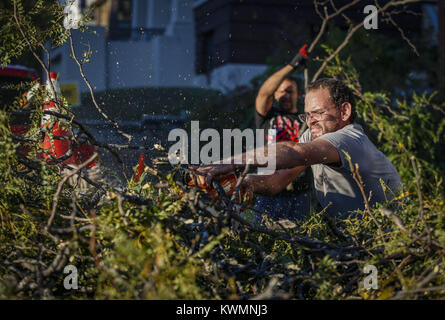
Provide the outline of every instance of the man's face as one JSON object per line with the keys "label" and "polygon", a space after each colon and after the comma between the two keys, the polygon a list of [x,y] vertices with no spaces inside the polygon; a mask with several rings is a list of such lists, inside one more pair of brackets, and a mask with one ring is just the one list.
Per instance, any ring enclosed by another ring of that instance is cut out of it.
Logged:
{"label": "man's face", "polygon": [[285,79],[274,93],[274,97],[277,101],[279,106],[283,111],[292,112],[296,112],[297,110],[296,106],[298,95],[298,90],[297,86],[295,82],[287,79]]}
{"label": "man's face", "polygon": [[319,137],[324,134],[338,130],[344,126],[342,119],[341,111],[335,107],[335,105],[331,98],[328,88],[320,88],[322,89],[313,90],[308,92],[305,97],[305,105],[306,121],[311,133],[312,139]]}

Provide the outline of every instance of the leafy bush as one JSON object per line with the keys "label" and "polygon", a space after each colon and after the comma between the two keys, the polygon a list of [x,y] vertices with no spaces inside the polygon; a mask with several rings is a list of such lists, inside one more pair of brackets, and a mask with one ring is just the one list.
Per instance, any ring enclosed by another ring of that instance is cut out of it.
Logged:
{"label": "leafy bush", "polygon": [[[42,99],[35,101],[25,111],[17,108],[0,112],[0,298],[121,299],[245,299],[249,298],[320,299],[436,299],[444,298],[445,236],[445,221],[443,177],[443,106],[433,102],[432,95],[414,95],[398,102],[386,93],[362,91],[357,72],[349,61],[338,58],[329,65],[325,74],[344,80],[361,99],[357,105],[359,117],[377,146],[387,154],[401,174],[406,193],[399,198],[356,213],[343,220],[333,220],[320,211],[315,211],[303,222],[263,220],[259,225],[252,222],[253,209],[242,206],[220,193],[218,199],[198,188],[184,185],[181,178],[182,168],[169,166],[161,147],[149,152],[153,166],[146,166],[139,180],[131,178],[123,185],[117,185],[103,172],[70,167],[57,160],[45,162],[37,156],[42,150],[39,139]],[[29,137],[13,137],[9,127],[12,111],[30,113],[33,120]],[[370,290],[363,288],[366,265],[374,265],[378,271],[378,289]],[[70,264],[78,269],[78,289],[67,290],[64,286],[67,274],[63,271]],[[209,108],[217,103],[235,101],[233,97],[220,97],[199,110],[208,123],[213,121]],[[236,97],[239,108],[246,110],[253,93],[248,91]],[[24,144],[32,145],[32,151],[27,155],[19,154],[17,147]],[[86,135],[89,142],[116,152],[113,147],[100,144],[91,136]],[[45,36],[59,38],[58,25]],[[72,120],[70,114],[52,114],[57,119]],[[80,179],[88,184],[89,188],[79,189]],[[84,130],[75,122],[70,122],[75,129]]]}

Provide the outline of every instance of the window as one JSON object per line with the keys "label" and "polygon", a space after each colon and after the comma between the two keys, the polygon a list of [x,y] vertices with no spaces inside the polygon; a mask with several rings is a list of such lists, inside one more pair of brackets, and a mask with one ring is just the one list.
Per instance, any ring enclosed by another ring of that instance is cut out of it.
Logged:
{"label": "window", "polygon": [[199,37],[199,54],[197,64],[197,73],[207,73],[216,65],[216,61],[214,39],[214,32],[210,31],[203,34]]}
{"label": "window", "polygon": [[122,40],[130,38],[131,34],[131,29],[132,7],[132,0],[112,0],[111,11],[109,30],[109,40]]}

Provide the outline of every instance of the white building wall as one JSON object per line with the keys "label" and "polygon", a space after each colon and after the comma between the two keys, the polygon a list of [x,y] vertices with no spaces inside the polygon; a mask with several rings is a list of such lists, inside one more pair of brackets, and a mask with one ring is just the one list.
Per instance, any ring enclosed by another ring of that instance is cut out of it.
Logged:
{"label": "white building wall", "polygon": [[[193,7],[196,1],[188,0],[134,0],[132,28],[154,29],[165,29],[164,34],[152,37],[137,36],[127,41],[111,41],[106,44],[106,29],[98,26],[89,26],[91,32],[82,33],[78,30],[72,30],[77,55],[81,58],[89,43],[92,50],[91,62],[84,64],[84,70],[94,89],[98,91],[109,89],[154,86],[170,87],[175,86],[196,86],[215,89],[226,92],[238,86],[248,85],[251,79],[266,70],[266,65],[232,64],[227,64],[212,70],[210,75],[196,75],[194,66],[195,60],[195,37]],[[52,66],[53,71],[60,73],[60,83],[77,82],[81,92],[87,92],[88,88],[82,79],[77,66],[70,56],[69,44],[54,50],[53,57],[61,53],[61,62]]]}
{"label": "white building wall", "polygon": [[[81,61],[84,59],[83,54],[91,48],[92,55],[89,63],[83,63],[83,70],[93,89],[98,91],[106,89],[106,67],[105,63],[106,59],[105,40],[105,29],[102,27],[89,27],[89,31],[83,33],[75,29],[71,30],[73,38],[74,47],[77,58]],[[82,78],[78,66],[75,61],[71,58],[71,51],[68,40],[64,45],[51,51],[51,59],[55,60],[51,65],[51,70],[60,74],[59,80],[61,84],[71,82],[78,82],[80,92],[84,92],[89,90]]]}
{"label": "white building wall", "polygon": [[165,28],[170,21],[171,16],[172,12],[172,0],[148,0],[148,4],[149,6],[148,10],[147,28]]}
{"label": "white building wall", "polygon": [[157,85],[154,78],[154,66],[153,61],[156,61],[154,55],[152,42],[138,41],[113,41],[109,43],[108,50],[108,82],[110,90],[111,89],[153,86]]}
{"label": "white building wall", "polygon": [[210,75],[197,75],[194,79],[194,85],[203,88],[210,88],[218,90],[225,93],[240,86],[249,86],[252,79],[266,71],[267,65],[231,63],[228,63],[214,69],[210,73]]}
{"label": "white building wall", "polygon": [[132,15],[132,28],[145,28],[147,27],[146,22],[147,22],[148,10],[149,6],[148,5],[148,1],[144,0],[133,0]]}
{"label": "white building wall", "polygon": [[[165,33],[151,38],[140,36],[124,41],[110,41],[106,43],[106,28],[90,26],[89,29],[97,33],[81,33],[77,30],[72,30],[75,47],[79,57],[87,50],[86,44],[90,43],[92,51],[91,62],[84,65],[85,72],[95,90],[153,86],[193,86],[195,53],[193,6],[193,2],[189,0],[134,0],[133,5],[133,16],[132,27],[147,29],[165,29]],[[69,46],[67,44],[55,50],[54,55],[61,53],[61,62],[53,67],[54,71],[61,73],[60,82],[78,82],[81,93],[89,90],[83,82],[76,65],[70,58]]]}
{"label": "white building wall", "polygon": [[194,67],[194,48],[190,44],[191,40],[184,39],[177,36],[173,36],[171,37],[160,37],[153,40],[153,42],[155,53],[158,63],[155,67],[155,77],[156,85],[161,86],[194,86],[193,82],[195,74]]}
{"label": "white building wall", "polygon": [[186,0],[171,0],[171,14],[167,25],[165,34],[161,37],[154,38],[153,42],[156,58],[158,62],[155,78],[159,86],[194,86],[193,82],[195,75],[194,65],[195,59],[195,45],[194,22],[192,6],[194,2]]}

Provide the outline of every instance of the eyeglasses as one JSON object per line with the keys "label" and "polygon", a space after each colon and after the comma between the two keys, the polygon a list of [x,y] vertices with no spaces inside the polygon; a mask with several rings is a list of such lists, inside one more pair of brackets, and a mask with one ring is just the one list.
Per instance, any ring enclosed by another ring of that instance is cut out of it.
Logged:
{"label": "eyeglasses", "polygon": [[335,108],[335,105],[324,110],[315,111],[298,115],[298,118],[303,122],[309,121],[307,120],[310,118],[312,118],[318,121],[319,120],[321,120],[324,113],[330,109]]}

